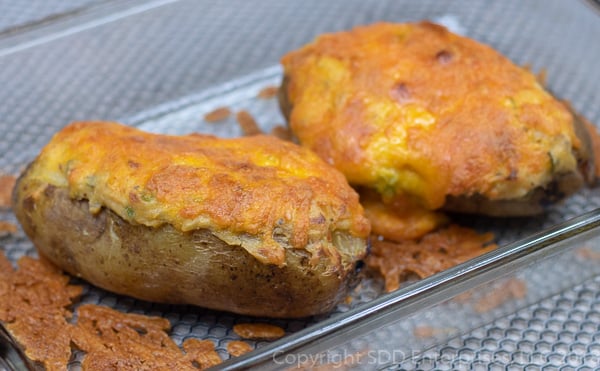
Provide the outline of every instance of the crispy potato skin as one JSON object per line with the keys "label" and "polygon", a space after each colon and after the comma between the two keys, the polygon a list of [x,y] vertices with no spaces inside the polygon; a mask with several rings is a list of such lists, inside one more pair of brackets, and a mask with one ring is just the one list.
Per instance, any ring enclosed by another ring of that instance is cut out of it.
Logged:
{"label": "crispy potato skin", "polygon": [[310,148],[345,174],[351,184],[375,188],[387,202],[402,194],[416,198],[425,208],[479,213],[497,216],[519,216],[543,212],[544,208],[579,189],[593,166],[591,149],[578,121],[568,107],[544,90],[530,71],[515,65],[490,47],[452,33],[440,26],[427,22],[402,24],[381,23],[356,28],[350,31],[322,35],[313,42],[282,57],[284,76],[279,95],[279,102],[292,130],[302,145]]}
{"label": "crispy potato skin", "polygon": [[[287,224],[294,220],[270,226],[273,239],[284,251],[284,262],[266,262],[230,239],[236,236],[238,242],[257,238],[248,231],[230,229],[223,240],[223,231],[217,223],[184,231],[174,223],[165,222],[149,225],[121,215],[105,205],[94,211],[88,197],[74,196],[74,188],[50,181],[56,174],[48,176],[52,169],[46,156],[60,162],[71,157],[65,155],[64,138],[59,135],[28,168],[18,180],[13,195],[13,208],[18,219],[40,253],[68,272],[107,290],[150,301],[181,304],[192,304],[208,308],[256,316],[275,317],[301,317],[327,312],[345,296],[356,272],[356,263],[366,255],[366,241],[369,231],[368,227],[360,234],[354,234],[348,224],[341,225],[327,224],[331,229],[324,235],[320,235],[325,217],[312,221],[320,226],[312,227],[310,219],[305,230],[307,246],[294,246]],[[293,206],[285,200],[273,198],[282,207]],[[120,136],[112,138],[113,145],[118,146]],[[92,146],[104,146],[105,142],[87,143]],[[346,212],[359,204],[356,195],[356,205],[348,204]],[[170,141],[169,137],[157,136],[162,141]],[[123,157],[121,161],[127,163],[129,157]],[[328,224],[336,216],[329,215]],[[55,155],[52,148],[61,148]],[[360,221],[363,215],[354,215]],[[81,160],[78,166],[86,166]],[[308,249],[308,240],[313,246]],[[146,135],[136,131],[136,135]]]}

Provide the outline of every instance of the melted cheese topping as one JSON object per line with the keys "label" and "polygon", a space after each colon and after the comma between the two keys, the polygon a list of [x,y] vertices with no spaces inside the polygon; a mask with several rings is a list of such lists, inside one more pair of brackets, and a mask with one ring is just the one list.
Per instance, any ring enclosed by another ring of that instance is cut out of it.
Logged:
{"label": "melted cheese topping", "polygon": [[580,145],[573,128],[573,117],[566,107],[542,88],[532,73],[515,65],[488,46],[451,33],[441,26],[424,22],[415,24],[396,24],[380,23],[344,32],[322,35],[312,43],[283,57],[282,62],[288,81],[286,95],[291,105],[290,126],[299,140],[344,173],[351,183],[375,188],[387,199],[403,194],[414,196],[426,207],[433,209],[443,206],[447,195],[461,196],[479,194],[491,199],[512,199],[522,197],[535,187],[547,185],[556,174],[576,171],[577,162],[572,150]]}
{"label": "melted cheese topping", "polygon": [[[229,244],[240,245],[262,262],[280,265],[285,264],[285,247],[302,248],[312,251],[331,248],[331,233],[336,230],[347,231],[358,238],[367,238],[370,228],[358,200],[358,195],[348,185],[343,175],[322,161],[313,153],[292,143],[265,136],[224,139],[196,134],[176,137],[146,133],[133,128],[113,123],[74,123],[60,131],[43,150],[31,170],[31,176],[45,183],[68,188],[72,199],[88,199],[91,212],[96,213],[106,206],[127,221],[153,227],[168,223],[183,232],[206,228]],[[287,236],[287,240],[275,239],[274,234]]]}

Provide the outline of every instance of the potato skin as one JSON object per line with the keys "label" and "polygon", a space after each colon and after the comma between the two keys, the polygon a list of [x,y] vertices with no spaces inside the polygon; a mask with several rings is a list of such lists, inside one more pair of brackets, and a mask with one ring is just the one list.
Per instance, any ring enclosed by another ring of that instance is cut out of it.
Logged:
{"label": "potato skin", "polygon": [[[310,264],[308,255],[301,248],[287,251],[285,267],[262,264],[245,250],[228,244],[216,237],[208,229],[180,232],[169,224],[154,228],[128,222],[105,207],[96,215],[90,214],[87,200],[71,200],[66,189],[48,185],[41,185],[29,179],[26,172],[18,181],[14,193],[14,210],[25,231],[41,254],[70,273],[107,290],[149,301],[179,304],[193,304],[208,308],[256,316],[293,318],[328,312],[345,296],[356,275],[355,264],[347,269],[333,270],[327,257],[320,257],[318,264]],[[362,239],[340,234],[336,240],[361,250],[363,243]]]}

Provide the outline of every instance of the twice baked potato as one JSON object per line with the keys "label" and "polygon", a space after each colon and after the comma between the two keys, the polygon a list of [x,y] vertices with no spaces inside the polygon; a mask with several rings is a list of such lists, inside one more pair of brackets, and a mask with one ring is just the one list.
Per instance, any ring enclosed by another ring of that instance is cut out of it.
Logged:
{"label": "twice baked potato", "polygon": [[257,316],[280,317],[301,317],[329,311],[345,295],[355,273],[357,262],[365,256],[370,228],[356,194],[341,174],[308,150],[269,136],[222,139],[204,135],[170,136],[152,134],[115,123],[92,122],[71,124],[57,133],[17,181],[13,196],[14,210],[25,231],[42,255],[66,271],[107,290],[150,301],[187,304]]}
{"label": "twice baked potato", "polygon": [[425,208],[503,216],[516,216],[537,214],[577,190],[593,178],[594,168],[592,149],[587,129],[565,104],[546,91],[531,72],[516,65],[488,46],[450,32],[442,26],[427,22],[401,24],[379,23],[343,32],[321,35],[313,42],[282,57],[284,80],[279,92],[280,104],[293,132],[301,144],[315,151],[326,161],[344,173],[351,184],[367,187],[378,191],[386,202],[393,203],[396,197],[411,197]]}

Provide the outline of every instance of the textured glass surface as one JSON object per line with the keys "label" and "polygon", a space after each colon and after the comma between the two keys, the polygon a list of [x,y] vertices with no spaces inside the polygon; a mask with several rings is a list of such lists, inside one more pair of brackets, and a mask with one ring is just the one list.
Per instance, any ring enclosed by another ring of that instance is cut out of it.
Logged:
{"label": "textured glass surface", "polygon": [[[259,99],[255,96],[262,87],[277,85],[281,76],[277,60],[286,52],[312,40],[317,34],[381,20],[404,22],[428,19],[445,24],[453,30],[493,46],[518,64],[529,64],[534,71],[546,70],[548,87],[593,122],[600,123],[599,69],[600,49],[596,47],[600,33],[600,16],[583,2],[549,1],[364,1],[354,0],[285,2],[273,0],[243,1],[81,1],[29,4],[26,13],[15,3],[0,3],[0,104],[0,172],[17,174],[59,128],[74,120],[118,120],[152,131],[169,133],[210,132],[227,137],[240,134],[233,116],[224,123],[210,124],[203,121],[203,114],[227,105],[232,111],[249,110],[265,131],[284,122],[274,99]],[[452,302],[436,307],[437,312],[415,311],[415,315],[434,316],[430,329],[440,337],[409,345],[416,358],[400,364],[397,368],[437,368],[480,367],[557,367],[573,363],[573,367],[593,367],[593,359],[567,359],[571,354],[598,355],[600,351],[594,345],[600,335],[591,325],[597,318],[598,278],[592,278],[594,263],[565,255],[556,258],[557,274],[515,276],[526,282],[527,290],[546,290],[542,296],[508,302],[513,307],[491,312],[468,327],[487,325],[457,337],[452,326],[446,326],[465,307]],[[190,336],[214,341],[221,356],[227,359],[226,344],[237,337],[231,330],[235,323],[261,320],[193,307],[152,304],[113,294],[86,285],[83,302],[105,304],[123,311],[159,315],[169,319],[173,326],[171,337],[179,343]],[[495,232],[502,246],[599,207],[600,196],[596,190],[583,190],[543,217],[515,220],[465,219],[460,222]],[[381,296],[381,282],[366,279],[349,304],[343,303],[331,315],[303,320],[273,320],[290,334],[346,312]],[[13,262],[23,255],[36,255],[32,245],[20,231],[14,236],[0,237],[0,247]],[[16,222],[10,211],[0,211],[0,220]],[[251,342],[254,347],[263,347],[267,342]],[[440,343],[425,354],[420,351]],[[444,339],[455,337],[447,346]]]}

